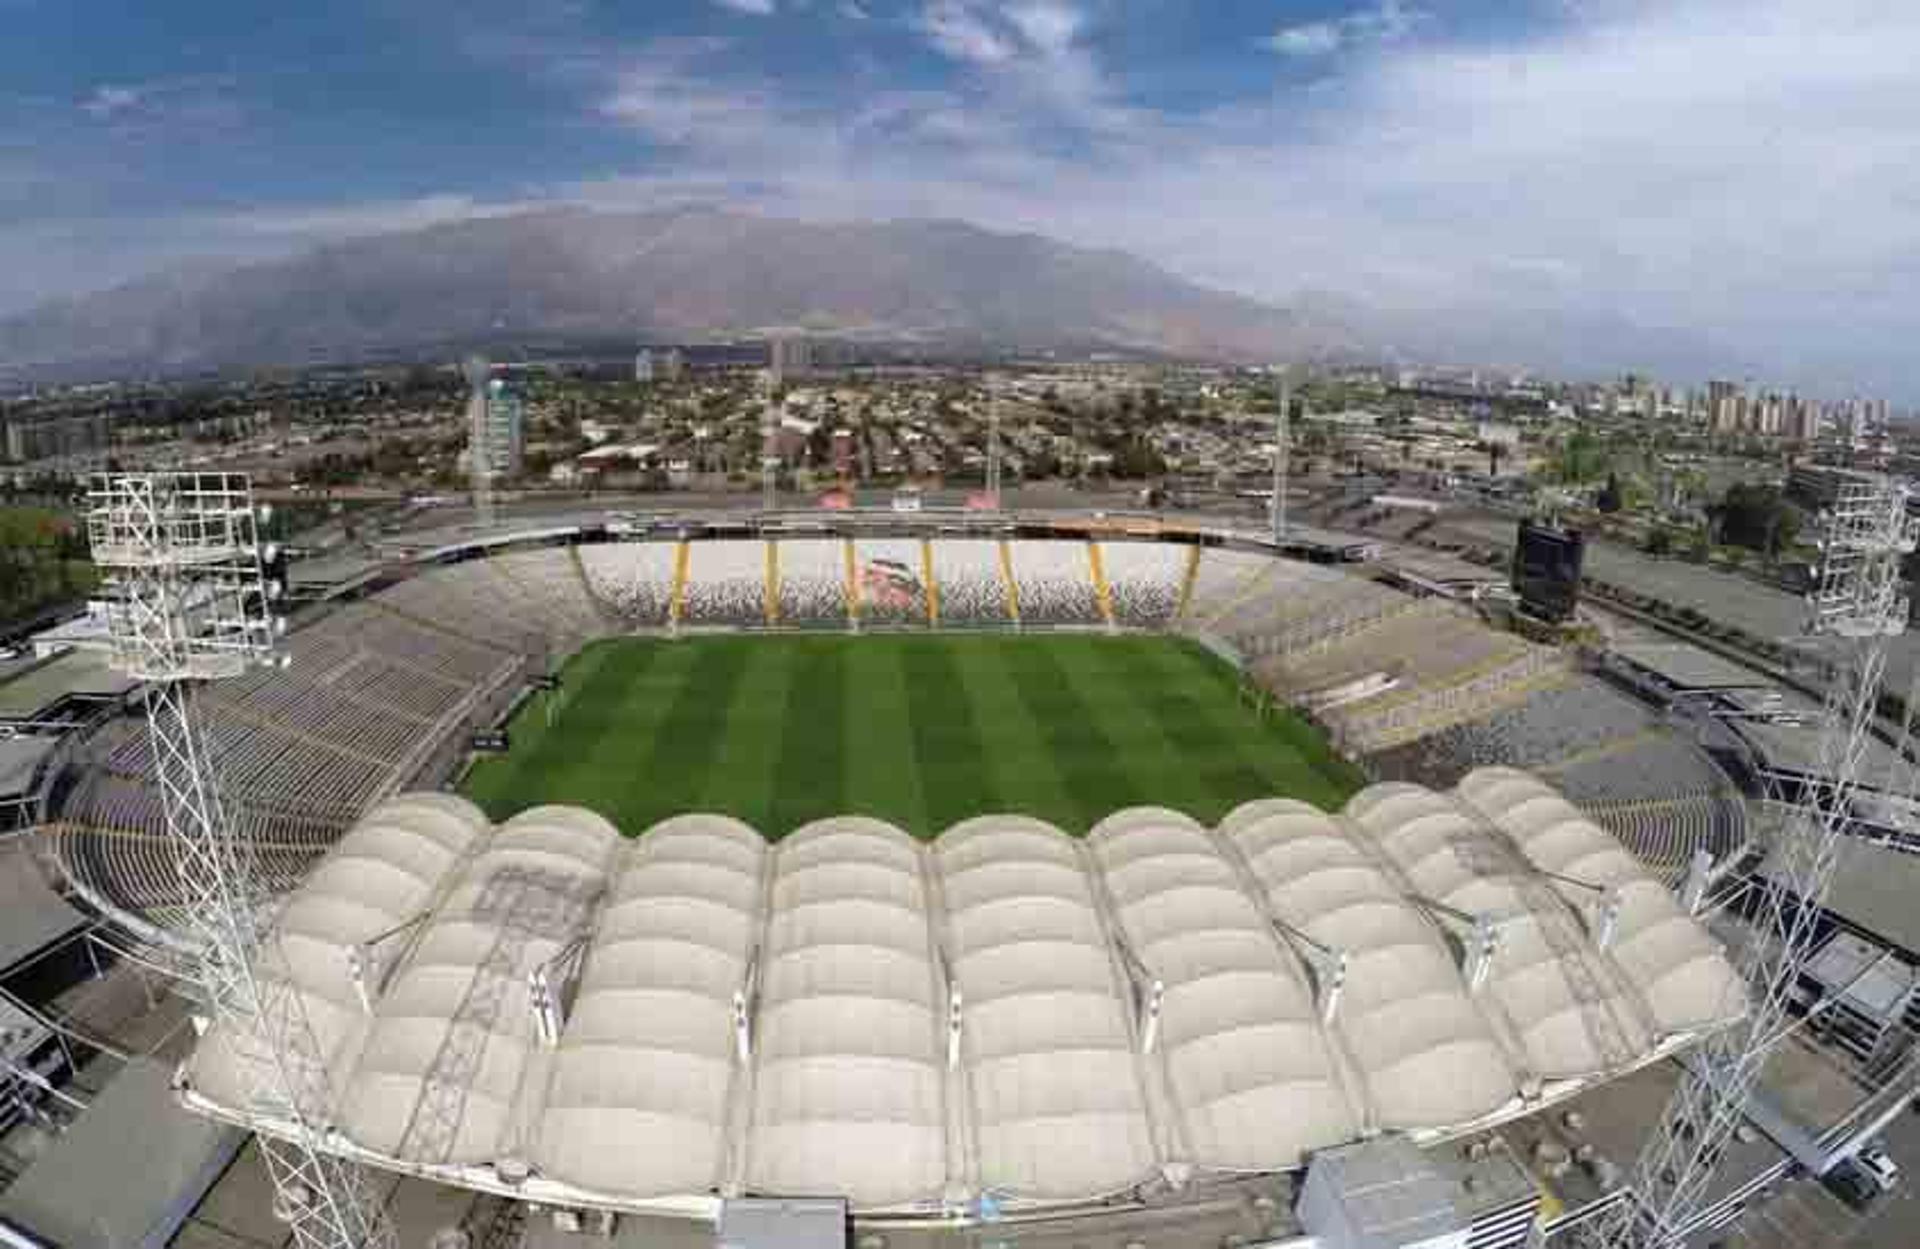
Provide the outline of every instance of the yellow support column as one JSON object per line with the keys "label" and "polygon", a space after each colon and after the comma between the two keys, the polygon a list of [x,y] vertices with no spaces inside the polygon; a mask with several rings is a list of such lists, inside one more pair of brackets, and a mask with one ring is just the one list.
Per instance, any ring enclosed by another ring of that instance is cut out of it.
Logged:
{"label": "yellow support column", "polygon": [[1101,616],[1109,629],[1115,628],[1110,589],[1105,574],[1100,545],[1097,540],[1089,540],[1087,544],[1091,573]]}
{"label": "yellow support column", "polygon": [[845,538],[843,542],[845,574],[845,589],[849,626],[852,630],[858,630],[862,612],[861,586],[854,538]]}
{"label": "yellow support column", "polygon": [[1010,544],[1007,539],[1003,538],[998,541],[998,554],[1007,610],[1010,621],[1018,625],[1021,619],[1021,612],[1018,588],[1012,565]]}
{"label": "yellow support column", "polygon": [[921,540],[922,568],[922,576],[928,625],[932,628],[938,628],[940,621],[940,608],[938,588],[934,573],[934,566],[931,540],[925,538]]}
{"label": "yellow support column", "polygon": [[780,600],[780,567],[777,540],[769,538],[765,542],[764,610],[765,621],[769,626],[778,625],[780,618],[779,606]]}
{"label": "yellow support column", "polygon": [[1176,622],[1185,623],[1199,571],[1203,548],[1197,544],[1189,546],[1189,554],[1181,584],[1175,616]]}
{"label": "yellow support column", "polygon": [[676,545],[674,576],[670,604],[669,626],[677,631],[683,616],[685,589],[688,578],[690,555],[690,543],[683,538]]}

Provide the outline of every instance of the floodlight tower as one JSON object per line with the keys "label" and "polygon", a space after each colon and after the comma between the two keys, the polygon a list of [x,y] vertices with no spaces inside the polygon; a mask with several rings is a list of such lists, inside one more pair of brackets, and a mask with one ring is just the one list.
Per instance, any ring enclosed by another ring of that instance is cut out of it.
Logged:
{"label": "floodlight tower", "polygon": [[989,378],[989,407],[985,491],[990,507],[997,511],[1001,506],[1001,449],[999,436],[1001,385],[998,376]]}
{"label": "floodlight tower", "polygon": [[1287,489],[1291,390],[1291,366],[1284,366],[1279,370],[1278,405],[1275,431],[1276,447],[1272,468],[1273,476],[1270,503],[1271,536],[1276,546],[1283,541],[1286,533]]}
{"label": "floodlight tower", "polygon": [[770,513],[777,509],[778,472],[780,461],[778,450],[778,433],[779,427],[774,391],[778,383],[777,375],[770,373],[767,377],[767,395],[763,419],[763,445],[761,461],[762,472],[763,512]]}
{"label": "floodlight tower", "polygon": [[1889,640],[1904,631],[1907,612],[1900,571],[1902,557],[1916,548],[1916,527],[1907,514],[1907,488],[1880,477],[1848,482],[1822,521],[1821,564],[1809,601],[1808,634],[1833,640],[1839,653],[1826,690],[1818,757],[1827,785],[1804,785],[1771,850],[1776,866],[1760,900],[1753,936],[1736,957],[1750,998],[1745,1019],[1702,1043],[1683,1065],[1681,1079],[1658,1128],[1635,1165],[1632,1200],[1607,1221],[1601,1238],[1607,1245],[1668,1249],[1696,1222],[1726,1145],[1743,1117],[1748,1099],[1774,1047],[1791,1029],[1782,1023],[1812,945],[1841,840],[1852,821],[1851,804],[1872,730]]}
{"label": "floodlight tower", "polygon": [[294,1126],[291,1139],[258,1138],[276,1192],[275,1212],[290,1224],[297,1249],[392,1249],[393,1231],[357,1168],[320,1149],[318,1116],[330,1105],[324,1062],[299,996],[285,977],[263,973],[259,962],[272,898],[255,866],[251,843],[239,836],[224,807],[209,746],[192,710],[191,682],[235,676],[253,666],[277,662],[274,640],[284,626],[271,607],[278,590],[264,579],[265,550],[248,480],[237,473],[151,473],[98,476],[89,488],[88,527],[93,557],[109,583],[109,658],[116,668],[145,683],[149,734],[168,841],[176,856],[186,914],[196,931],[201,994],[235,1067],[249,1079],[251,1104],[270,1108]]}
{"label": "floodlight tower", "polygon": [[492,427],[489,390],[491,368],[486,358],[478,355],[467,358],[462,370],[470,388],[467,409],[469,434],[468,452],[473,501],[477,524],[484,529],[490,529],[494,522],[492,487],[493,466]]}

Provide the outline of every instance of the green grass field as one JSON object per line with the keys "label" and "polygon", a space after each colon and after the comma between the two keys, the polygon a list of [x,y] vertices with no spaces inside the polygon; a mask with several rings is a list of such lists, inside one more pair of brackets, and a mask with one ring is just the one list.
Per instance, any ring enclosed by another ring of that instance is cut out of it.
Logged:
{"label": "green grass field", "polygon": [[[867,813],[927,837],[970,815],[1008,811],[1032,814],[1079,834],[1116,808],[1146,804],[1174,807],[1209,823],[1249,798],[1284,794],[1330,809],[1363,781],[1308,725],[1286,714],[1263,719],[1240,702],[1233,672],[1192,642],[1155,637],[886,635],[862,637],[701,637],[674,641],[619,638],[590,646],[565,669],[561,693],[530,698],[511,725],[512,753],[479,759],[464,787],[496,820],[543,801],[579,804],[598,811],[632,836],[664,816],[687,811],[724,811],[776,838],[818,816]],[[546,728],[545,697],[558,698],[556,725]]]}

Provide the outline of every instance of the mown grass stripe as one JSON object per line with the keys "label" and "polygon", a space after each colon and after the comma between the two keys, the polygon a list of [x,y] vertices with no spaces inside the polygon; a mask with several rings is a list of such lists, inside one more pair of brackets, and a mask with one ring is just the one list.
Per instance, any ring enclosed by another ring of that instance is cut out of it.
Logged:
{"label": "mown grass stripe", "polygon": [[986,749],[952,651],[961,641],[936,638],[900,639],[900,664],[908,696],[909,731],[922,784],[928,827],[917,831],[923,836],[934,835],[967,816],[994,809],[997,801],[986,757]]}
{"label": "mown grass stripe", "polygon": [[811,820],[845,810],[845,790],[842,760],[844,752],[845,650],[828,639],[804,639],[790,645],[790,679],[785,692],[783,733],[764,832],[778,838]]}
{"label": "mown grass stripe", "polygon": [[996,638],[967,639],[973,644],[952,646],[961,688],[988,743],[985,758],[997,807],[989,807],[983,799],[970,814],[983,814],[993,810],[1026,813],[1058,823],[1077,809],[1057,765],[1041,724],[1034,719],[1020,693],[1018,680],[1009,666],[1009,649]]}
{"label": "mown grass stripe", "polygon": [[[1072,816],[1060,822],[1069,832],[1082,833],[1112,810],[1139,803],[1132,772],[1118,757],[1113,732],[1126,730],[1096,715],[1064,671],[1060,647],[1042,646],[1007,650],[1008,664],[1027,712],[1039,726],[1052,756],[1053,769],[1060,775]],[[1086,644],[1112,639],[1078,639]]]}
{"label": "mown grass stripe", "polygon": [[627,807],[648,813],[643,824],[629,829],[630,833],[669,815],[696,810],[722,741],[728,732],[731,696],[747,669],[748,652],[740,645],[689,646],[685,643],[666,643],[677,679],[668,690],[654,689],[650,681],[637,686],[633,698],[642,698],[649,692],[669,694],[649,736],[616,739],[616,763],[629,799]]}
{"label": "mown grass stripe", "polygon": [[774,835],[770,815],[787,723],[787,692],[794,668],[781,650],[747,645],[744,649],[745,666],[727,701],[726,730],[715,744],[699,801],[699,809],[732,815]]}
{"label": "mown grass stripe", "polygon": [[914,739],[908,730],[911,720],[909,684],[902,664],[903,638],[865,638],[865,644],[842,647],[847,659],[845,704],[841,730],[846,748],[841,763],[848,812],[887,820],[918,836],[926,836],[930,821]]}
{"label": "mown grass stripe", "polygon": [[599,811],[630,834],[686,809],[725,812],[776,836],[819,815],[869,813],[924,837],[983,811],[1024,812],[1078,833],[1119,807],[1144,803],[1176,807],[1208,821],[1246,798],[1283,793],[1334,806],[1361,783],[1302,720],[1283,714],[1264,724],[1238,700],[1236,678],[1215,658],[1176,640],[1138,637],[897,634],[861,637],[621,639],[588,649],[567,670],[565,707],[551,732],[536,699],[515,721],[511,756],[479,761],[465,787],[497,819],[540,802],[576,803]]}

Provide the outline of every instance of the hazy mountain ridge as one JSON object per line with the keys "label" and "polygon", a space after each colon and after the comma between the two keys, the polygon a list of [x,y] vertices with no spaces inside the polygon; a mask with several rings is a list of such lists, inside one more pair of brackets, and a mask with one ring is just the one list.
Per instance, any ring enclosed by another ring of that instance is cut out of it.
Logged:
{"label": "hazy mountain ridge", "polygon": [[1124,351],[1236,361],[1319,358],[1363,351],[1361,338],[1335,319],[1303,315],[1185,281],[1138,257],[940,220],[820,224],[698,208],[636,215],[564,210],[461,222],[328,244],[288,259],[164,275],[0,319],[0,365],[15,370],[78,364],[166,369],[355,360],[486,339],[688,341],[746,335],[773,325],[895,341]]}

